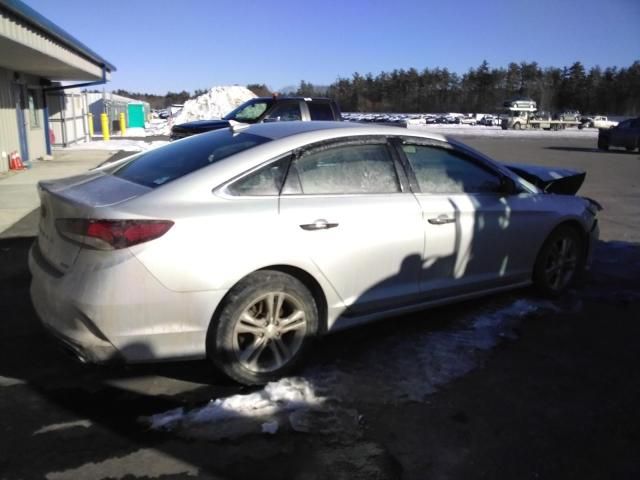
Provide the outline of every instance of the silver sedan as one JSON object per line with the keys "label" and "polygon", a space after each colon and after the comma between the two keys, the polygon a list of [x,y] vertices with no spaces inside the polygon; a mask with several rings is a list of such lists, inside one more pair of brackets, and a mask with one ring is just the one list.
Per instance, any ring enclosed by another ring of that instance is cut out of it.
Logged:
{"label": "silver sedan", "polygon": [[81,359],[97,363],[116,359],[135,362],[208,357],[230,377],[249,385],[268,382],[290,372],[300,360],[313,337],[373,320],[535,283],[543,294],[560,295],[588,264],[597,233],[597,202],[574,195],[584,178],[584,173],[497,163],[463,145],[434,134],[398,128],[327,122],[282,122],[229,128],[195,136],[100,167],[78,177],[40,183],[41,215],[38,238],[30,253],[33,304],[44,325]]}

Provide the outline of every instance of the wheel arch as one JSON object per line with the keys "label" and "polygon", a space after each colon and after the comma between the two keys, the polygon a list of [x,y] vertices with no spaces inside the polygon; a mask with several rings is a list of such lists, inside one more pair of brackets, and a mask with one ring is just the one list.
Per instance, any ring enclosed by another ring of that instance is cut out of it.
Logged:
{"label": "wheel arch", "polygon": [[578,234],[583,242],[583,250],[582,254],[584,258],[582,260],[584,261],[586,257],[588,249],[589,236],[589,232],[585,227],[578,219],[574,218],[566,218],[559,222],[552,228],[550,230],[544,238],[543,242],[540,246],[537,254],[536,255],[536,259],[539,254],[548,238],[555,232],[559,229],[564,227],[568,227],[574,229]]}
{"label": "wheel arch", "polygon": [[318,334],[324,334],[328,328],[328,307],[326,295],[320,283],[309,273],[302,268],[284,264],[276,264],[260,268],[249,273],[238,279],[228,290],[216,307],[209,325],[209,329],[215,324],[231,293],[238,284],[257,272],[270,270],[280,272],[292,276],[301,282],[310,292],[316,303],[318,311]]}

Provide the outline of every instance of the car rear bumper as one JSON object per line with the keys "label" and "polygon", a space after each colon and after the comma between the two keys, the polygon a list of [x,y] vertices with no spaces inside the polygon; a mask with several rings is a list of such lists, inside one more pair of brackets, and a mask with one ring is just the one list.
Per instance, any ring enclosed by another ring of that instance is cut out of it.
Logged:
{"label": "car rear bumper", "polygon": [[36,243],[29,253],[29,266],[32,273],[31,296],[34,307],[44,326],[71,352],[80,360],[93,363],[105,363],[113,361],[143,362],[173,359],[202,358],[206,355],[206,335],[209,323],[216,306],[223,297],[224,291],[190,292],[175,292],[166,288],[127,250],[108,252],[83,250],[70,270],[63,274],[56,273],[39,252]]}

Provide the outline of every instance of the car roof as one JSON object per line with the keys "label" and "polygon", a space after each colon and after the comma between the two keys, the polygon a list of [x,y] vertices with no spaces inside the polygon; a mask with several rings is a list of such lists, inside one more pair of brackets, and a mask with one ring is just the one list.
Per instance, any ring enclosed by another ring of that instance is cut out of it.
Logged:
{"label": "car roof", "polygon": [[324,136],[367,135],[412,136],[417,136],[434,140],[447,141],[442,135],[430,132],[404,128],[397,126],[391,126],[364,124],[351,122],[335,121],[288,121],[284,122],[273,122],[254,124],[241,129],[240,131],[265,137],[275,140],[302,134],[316,132],[320,133]]}

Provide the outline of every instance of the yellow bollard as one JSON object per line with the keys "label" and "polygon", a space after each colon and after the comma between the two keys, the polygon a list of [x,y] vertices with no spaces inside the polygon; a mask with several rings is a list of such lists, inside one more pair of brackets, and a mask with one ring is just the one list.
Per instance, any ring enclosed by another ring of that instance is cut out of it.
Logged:
{"label": "yellow bollard", "polygon": [[88,113],[88,119],[89,137],[92,138],[94,134],[93,114],[92,113]]}
{"label": "yellow bollard", "polygon": [[109,125],[109,121],[108,117],[106,113],[103,113],[100,115],[101,119],[101,123],[103,138],[103,140],[107,141],[110,140]]}
{"label": "yellow bollard", "polygon": [[125,136],[126,134],[126,124],[125,115],[124,113],[120,113],[119,115],[119,119],[121,136]]}

